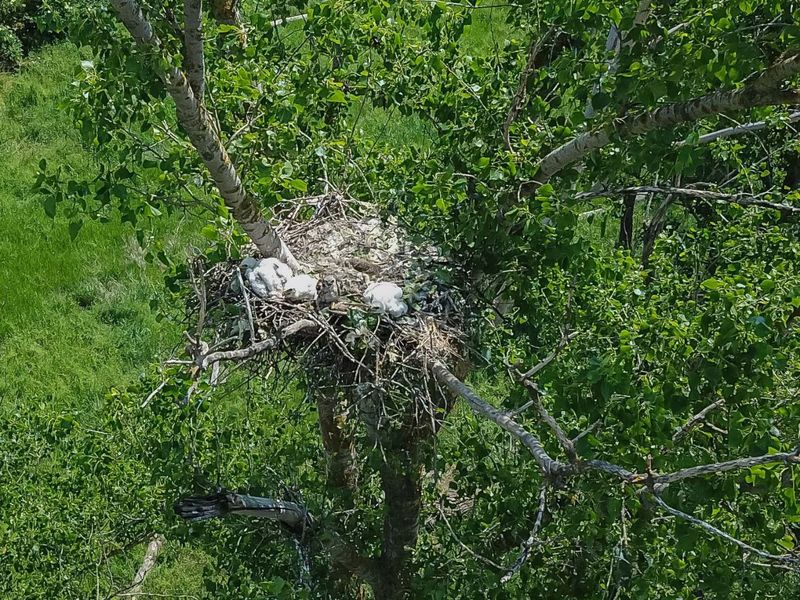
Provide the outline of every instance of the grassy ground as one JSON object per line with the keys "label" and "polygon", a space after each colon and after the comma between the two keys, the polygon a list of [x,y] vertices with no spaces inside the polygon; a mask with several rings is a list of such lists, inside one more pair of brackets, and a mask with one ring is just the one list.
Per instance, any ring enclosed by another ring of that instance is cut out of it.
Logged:
{"label": "grassy ground", "polygon": [[[60,44],[33,56],[18,75],[0,74],[0,235],[0,565],[0,595],[5,598],[78,598],[102,579],[105,594],[112,571],[97,577],[57,555],[59,547],[70,547],[70,540],[85,540],[86,557],[96,557],[106,543],[98,533],[120,516],[105,503],[126,492],[98,475],[107,469],[137,470],[136,460],[121,457],[119,443],[91,437],[101,419],[109,390],[135,380],[148,363],[177,341],[177,327],[157,320],[149,304],[162,298],[161,274],[141,261],[129,227],[119,223],[86,225],[75,242],[70,241],[65,220],[48,218],[30,190],[40,158],[46,158],[51,165],[68,164],[79,170],[89,168],[89,160],[72,129],[69,113],[61,106],[79,58],[76,48]],[[168,545],[162,565],[148,583],[150,592],[167,594],[192,593],[199,583],[204,557]],[[140,544],[112,566],[118,580],[129,581],[145,547]]]}
{"label": "grassy ground", "polygon": [[143,363],[152,358],[174,332],[156,322],[147,304],[159,295],[159,274],[140,265],[129,227],[121,224],[88,224],[75,242],[70,241],[66,221],[49,219],[30,190],[39,160],[46,157],[51,164],[68,163],[79,169],[88,168],[87,159],[72,129],[69,114],[57,105],[63,99],[78,59],[76,51],[67,45],[49,49],[32,59],[20,75],[0,78],[0,216],[0,353],[0,396],[3,410],[40,400],[79,405],[93,404],[113,384],[121,384],[135,376]]}

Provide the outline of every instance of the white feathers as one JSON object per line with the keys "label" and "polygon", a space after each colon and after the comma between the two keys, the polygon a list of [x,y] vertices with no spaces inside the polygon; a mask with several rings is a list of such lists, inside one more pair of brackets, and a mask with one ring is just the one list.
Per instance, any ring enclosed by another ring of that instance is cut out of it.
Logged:
{"label": "white feathers", "polygon": [[[274,299],[283,297],[295,301],[312,301],[316,299],[317,293],[317,280],[311,276],[306,274],[293,275],[292,269],[282,262],[274,258],[258,259],[251,257],[246,257],[239,265],[244,271],[244,277],[253,293],[262,298]],[[238,292],[238,282],[235,287]]]}
{"label": "white feathers", "polygon": [[299,275],[291,277],[286,281],[283,294],[285,298],[295,301],[314,301],[317,297],[317,279],[307,274],[299,274]]}
{"label": "white feathers", "polygon": [[363,298],[364,302],[377,312],[381,313],[385,313],[394,318],[398,318],[406,314],[408,308],[407,304],[402,300],[403,292],[401,288],[395,284],[390,282],[377,282],[371,284],[364,293]]}
{"label": "white feathers", "polygon": [[259,260],[249,256],[243,260],[240,265],[245,271],[245,276],[254,294],[263,298],[276,298],[282,295],[287,280],[293,276],[292,270],[285,264],[274,258],[268,258]]}

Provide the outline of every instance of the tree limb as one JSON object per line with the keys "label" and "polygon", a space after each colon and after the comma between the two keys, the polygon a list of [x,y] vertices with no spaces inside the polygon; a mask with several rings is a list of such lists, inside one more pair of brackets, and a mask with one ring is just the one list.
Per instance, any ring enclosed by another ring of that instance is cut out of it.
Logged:
{"label": "tree limb", "polygon": [[505,120],[502,131],[506,146],[509,151],[513,153],[513,149],[510,139],[510,128],[518,116],[521,111],[527,95],[527,87],[529,79],[536,67],[536,61],[542,46],[549,38],[552,32],[552,28],[530,45],[528,60],[520,75],[519,81]]}
{"label": "tree limb", "polygon": [[626,139],[658,129],[699,120],[712,115],[764,106],[800,104],[800,92],[779,90],[776,86],[800,72],[800,51],[795,51],[757,75],[750,77],[743,88],[729,91],[717,91],[688,101],[672,103],[643,113],[618,119],[600,129],[582,134],[556,148],[546,155],[538,164],[536,180],[523,183],[520,193],[531,194],[563,169],[581,160],[593,151],[608,145],[615,139]]}
{"label": "tree limb", "polygon": [[[769,126],[770,122],[762,120],[721,129],[700,136],[695,143],[700,144],[710,143],[715,140],[729,137],[746,133],[751,133],[765,128]],[[792,123],[800,121],[800,111],[793,111],[786,117],[785,123]],[[685,141],[680,141],[675,144],[677,146],[683,146],[689,143]]]}
{"label": "tree limb", "polygon": [[704,420],[707,414],[722,406],[725,402],[723,398],[721,398],[710,404],[694,415],[682,426],[676,431],[672,438],[672,442],[677,442]]}
{"label": "tree limb", "polygon": [[134,600],[140,596],[142,586],[148,574],[154,567],[158,556],[166,541],[163,535],[157,534],[153,536],[148,545],[142,562],[132,582],[125,595]]}
{"label": "tree limb", "polygon": [[544,475],[556,475],[570,471],[570,466],[551,458],[542,446],[539,440],[515,421],[506,413],[495,408],[480,397],[470,388],[457,378],[440,361],[434,361],[430,367],[432,373],[438,382],[455,394],[466,400],[472,410],[476,414],[492,421],[516,438],[529,449]]}
{"label": "tree limb", "polygon": [[220,518],[230,515],[239,515],[262,519],[277,521],[296,531],[300,530],[313,522],[311,516],[303,506],[297,503],[268,498],[230,493],[220,493],[206,496],[187,497],[177,502],[174,506],[175,512],[182,518],[189,521],[199,521],[215,518]]}
{"label": "tree limb", "polygon": [[[656,484],[667,485],[686,479],[712,474],[722,473],[737,470],[745,469],[760,465],[780,463],[795,464],[800,464],[799,448],[791,452],[771,454],[753,457],[747,457],[723,462],[691,467],[666,474],[652,476],[652,482]],[[636,479],[643,480],[649,476],[637,475]]]}
{"label": "tree limb", "polygon": [[[175,102],[178,120],[203,161],[231,213],[263,255],[278,258],[295,270],[299,270],[299,264],[273,227],[265,220],[255,199],[247,193],[218,135],[219,127],[202,104],[196,97],[183,72],[175,67],[168,67],[162,75],[167,90]],[[139,45],[160,53],[161,43],[136,0],[110,0],[119,18]]]}
{"label": "tree limb", "polygon": [[736,545],[746,552],[754,554],[764,559],[783,564],[795,565],[795,570],[800,570],[800,557],[785,555],[775,555],[765,551],[756,548],[736,538],[714,526],[698,518],[674,508],[669,505],[657,495],[653,494],[652,497],[656,503],[666,512],[676,517],[687,521],[712,534]]}
{"label": "tree limb", "polygon": [[205,61],[203,43],[202,18],[202,0],[184,0],[184,15],[185,21],[184,30],[185,50],[184,65],[189,83],[198,102],[202,103],[204,99],[205,87]]}
{"label": "tree limb", "polygon": [[255,343],[247,347],[234,350],[214,352],[198,356],[197,361],[199,366],[204,369],[210,365],[220,361],[227,360],[240,361],[270,350],[276,349],[282,339],[296,334],[306,329],[313,329],[317,327],[317,323],[307,319],[302,319],[288,326],[282,330],[280,337],[269,338],[260,342]]}
{"label": "tree limb", "polygon": [[736,204],[743,206],[757,206],[779,211],[788,214],[800,214],[800,207],[787,204],[773,202],[762,199],[760,197],[747,194],[729,194],[715,191],[689,188],[646,186],[633,186],[611,190],[603,190],[584,192],[575,195],[575,200],[581,200],[612,195],[643,194],[652,193],[665,195],[670,194],[697,198],[705,200]]}
{"label": "tree limb", "polygon": [[534,525],[527,540],[523,542],[520,554],[514,563],[501,578],[501,583],[506,583],[512,579],[521,569],[527,561],[531,553],[531,551],[538,538],[538,533],[541,528],[546,505],[546,495],[547,487],[543,485],[540,491],[539,498],[539,507]]}

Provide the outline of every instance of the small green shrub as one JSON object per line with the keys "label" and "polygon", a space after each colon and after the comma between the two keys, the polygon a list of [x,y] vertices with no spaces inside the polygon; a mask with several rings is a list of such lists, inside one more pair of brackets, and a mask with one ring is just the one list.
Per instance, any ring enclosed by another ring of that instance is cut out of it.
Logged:
{"label": "small green shrub", "polygon": [[12,68],[17,66],[23,55],[22,45],[20,40],[12,29],[4,24],[0,24],[0,70]]}
{"label": "small green shrub", "polygon": [[81,2],[70,0],[0,0],[0,69],[16,69],[26,53],[44,43],[60,37],[66,29],[88,9],[99,5],[98,0],[85,0]]}

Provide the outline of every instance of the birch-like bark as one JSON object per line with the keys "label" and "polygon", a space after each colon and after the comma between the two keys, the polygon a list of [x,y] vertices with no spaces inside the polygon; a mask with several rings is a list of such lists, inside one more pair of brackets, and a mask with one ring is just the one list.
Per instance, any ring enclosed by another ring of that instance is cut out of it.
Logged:
{"label": "birch-like bark", "polygon": [[800,52],[794,52],[762,73],[750,78],[742,89],[728,91],[718,91],[689,101],[672,103],[641,114],[619,119],[599,130],[585,133],[551,151],[539,162],[536,180],[523,184],[522,193],[532,193],[563,169],[581,160],[593,151],[608,145],[615,139],[624,139],[647,133],[654,130],[694,121],[725,112],[734,112],[756,107],[800,104],[800,91],[778,89],[781,84],[800,72]]}
{"label": "birch-like bark", "polygon": [[185,47],[184,67],[191,87],[198,102],[202,103],[204,99],[205,85],[205,64],[203,42],[202,19],[202,0],[184,0],[184,13],[185,23],[184,27]]}
{"label": "birch-like bark", "polygon": [[[175,67],[169,67],[163,75],[167,90],[175,102],[178,120],[192,144],[200,155],[226,205],[236,220],[264,256],[277,258],[295,270],[299,270],[299,264],[273,227],[265,220],[255,199],[247,193],[217,133],[218,129],[212,117],[195,95],[184,73]],[[136,0],[110,0],[120,19],[139,45],[157,50],[162,46]]]}
{"label": "birch-like bark", "polygon": [[138,600],[142,587],[146,578],[150,572],[155,566],[157,558],[166,541],[163,535],[157,533],[150,541],[147,548],[142,562],[136,574],[130,587],[127,591],[125,595],[132,600]]}

